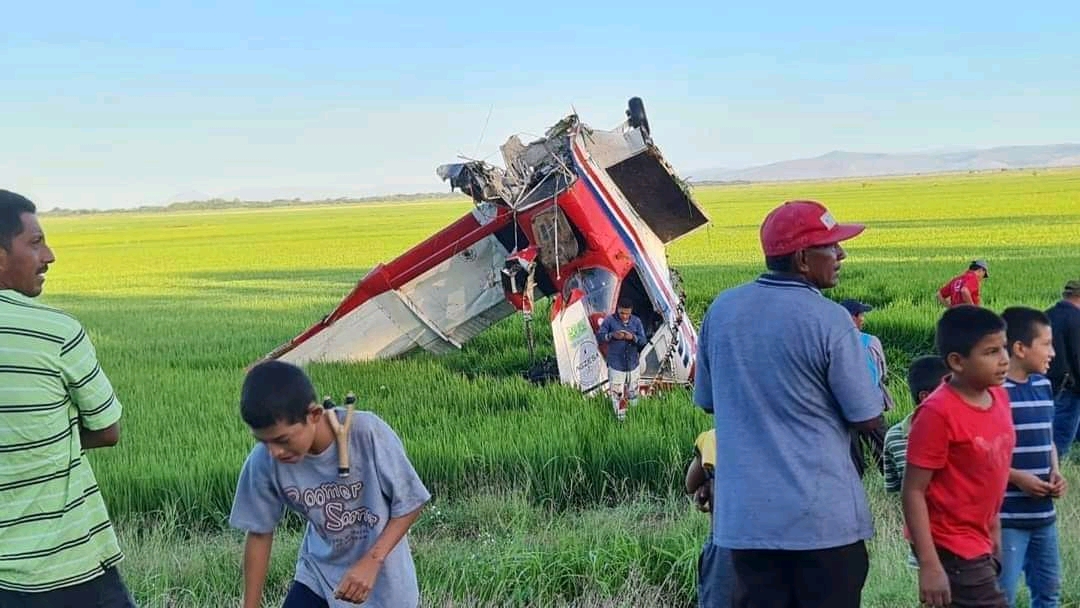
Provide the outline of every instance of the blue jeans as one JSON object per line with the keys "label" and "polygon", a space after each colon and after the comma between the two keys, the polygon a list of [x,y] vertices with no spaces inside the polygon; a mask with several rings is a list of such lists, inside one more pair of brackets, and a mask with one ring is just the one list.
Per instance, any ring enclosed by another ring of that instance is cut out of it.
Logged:
{"label": "blue jeans", "polygon": [[711,530],[700,553],[698,564],[698,608],[731,608],[733,604],[733,597],[735,585],[735,578],[731,550],[714,545]]}
{"label": "blue jeans", "polygon": [[1078,436],[1078,427],[1080,427],[1080,395],[1064,389],[1055,399],[1055,414],[1053,424],[1053,431],[1054,443],[1058,453],[1059,459],[1064,459],[1068,453],[1071,446]]}
{"label": "blue jeans", "polygon": [[1002,528],[1002,568],[999,581],[1006,594],[1010,606],[1015,606],[1021,572],[1023,574],[1031,596],[1031,608],[1058,608],[1060,596],[1060,558],[1056,523],[1032,529]]}

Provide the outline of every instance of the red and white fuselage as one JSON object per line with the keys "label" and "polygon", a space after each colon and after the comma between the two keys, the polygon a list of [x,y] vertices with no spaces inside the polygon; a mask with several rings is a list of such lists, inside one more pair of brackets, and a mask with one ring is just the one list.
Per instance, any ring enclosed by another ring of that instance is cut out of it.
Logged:
{"label": "red and white fuselage", "polygon": [[320,361],[358,361],[394,357],[420,348],[438,354],[454,350],[493,324],[519,310],[531,316],[534,300],[552,296],[551,321],[561,381],[589,392],[606,384],[606,371],[595,333],[604,317],[613,312],[620,295],[634,300],[634,312],[643,320],[649,342],[640,356],[643,389],[655,384],[691,384],[698,338],[666,259],[666,245],[709,221],[649,139],[647,121],[631,120],[612,131],[592,130],[571,115],[549,130],[547,137],[525,146],[514,136],[502,148],[506,170],[478,162],[440,167],[440,174],[475,200],[474,210],[392,261],[373,268],[329,315],[267,356],[299,364]]}

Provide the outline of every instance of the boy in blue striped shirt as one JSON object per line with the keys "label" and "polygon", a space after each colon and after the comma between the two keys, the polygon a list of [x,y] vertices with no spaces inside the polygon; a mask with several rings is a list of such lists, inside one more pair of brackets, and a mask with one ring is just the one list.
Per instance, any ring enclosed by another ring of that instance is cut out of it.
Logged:
{"label": "boy in blue striped shirt", "polygon": [[1064,494],[1067,485],[1059,470],[1057,456],[1052,439],[1054,404],[1050,380],[1044,376],[1054,355],[1050,320],[1040,311],[1023,307],[1005,309],[1001,316],[1007,322],[1007,338],[1010,355],[1009,371],[1004,386],[1009,394],[1016,437],[1007,489],[1000,515],[1002,531],[1002,566],[999,579],[1011,607],[1015,605],[1020,574],[1024,573],[1030,591],[1032,608],[1058,607],[1060,597],[1060,559],[1054,500]]}

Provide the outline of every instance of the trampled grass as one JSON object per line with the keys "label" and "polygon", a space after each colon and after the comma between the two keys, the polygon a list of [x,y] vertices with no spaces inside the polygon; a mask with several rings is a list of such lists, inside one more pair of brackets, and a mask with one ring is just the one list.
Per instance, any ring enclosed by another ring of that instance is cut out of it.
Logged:
{"label": "trampled grass", "polygon": [[[58,256],[42,300],[68,310],[84,322],[127,410],[121,447],[91,454],[97,475],[113,513],[126,520],[170,506],[181,529],[199,523],[211,533],[222,525],[238,472],[252,441],[235,411],[244,367],[328,312],[371,265],[389,260],[469,210],[471,204],[464,200],[396,204],[44,217],[42,221]],[[696,193],[714,223],[669,248],[670,261],[684,276],[692,318],[697,321],[717,291],[754,277],[761,267],[756,233],[762,217],[775,204],[788,198],[816,198],[827,203],[839,220],[867,222],[868,232],[850,243],[841,283],[830,297],[859,297],[879,307],[869,316],[868,330],[882,337],[892,366],[889,383],[900,405],[893,419],[911,407],[902,378],[909,359],[930,350],[933,324],[940,313],[932,292],[976,256],[989,260],[992,277],[984,285],[984,303],[996,310],[1015,303],[1043,307],[1055,301],[1066,278],[1080,276],[1080,171],[1041,171],[854,181],[699,188]],[[529,363],[520,319],[511,317],[452,355],[356,365],[316,365],[310,369],[321,393],[358,392],[362,406],[380,414],[400,433],[417,468],[442,505],[464,504],[483,492],[517,490],[530,507],[558,513],[596,510],[639,494],[665,497],[679,484],[694,435],[711,423],[681,390],[640,405],[623,425],[615,425],[604,398],[586,399],[561,386],[533,387],[517,376]],[[451,597],[490,597],[474,588],[499,573],[454,584],[453,572],[429,565],[426,575]],[[656,551],[627,566],[643,571],[669,552],[683,560],[693,543],[680,531],[678,541],[654,543]],[[550,353],[547,330],[538,322],[540,348]],[[1066,593],[1080,598],[1076,575]],[[582,533],[582,546],[603,543]],[[432,542],[450,542],[430,528]],[[683,577],[692,565],[679,561]],[[685,577],[675,587],[687,591]]]}

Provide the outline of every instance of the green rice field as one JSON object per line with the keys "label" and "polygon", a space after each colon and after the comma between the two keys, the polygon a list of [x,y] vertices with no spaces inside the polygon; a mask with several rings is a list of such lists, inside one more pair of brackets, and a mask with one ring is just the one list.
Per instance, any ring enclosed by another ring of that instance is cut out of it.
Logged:
{"label": "green rice field", "polygon": [[[401,203],[41,216],[57,258],[41,300],[76,315],[86,327],[126,410],[121,445],[92,453],[91,460],[129,556],[121,568],[143,607],[200,607],[238,605],[241,536],[225,527],[236,478],[253,440],[237,414],[244,368],[330,311],[370,266],[392,258],[470,210],[465,198]],[[357,364],[314,365],[308,369],[322,394],[357,393],[361,407],[376,412],[395,428],[435,499],[414,528],[412,538],[425,604],[436,606],[693,606],[697,555],[709,524],[681,495],[682,478],[695,436],[712,422],[692,405],[689,392],[678,390],[644,401],[619,425],[604,397],[586,398],[563,386],[535,387],[520,377],[529,362],[521,318],[511,317],[452,354]],[[988,259],[992,276],[983,285],[983,304],[998,311],[1009,305],[1050,306],[1067,279],[1080,277],[1080,170],[1041,170],[820,182],[696,187],[695,195],[713,222],[669,247],[669,262],[684,278],[690,314],[696,323],[717,292],[754,277],[762,268],[757,226],[770,208],[789,198],[816,198],[828,205],[838,220],[864,222],[869,229],[849,244],[839,286],[827,293],[832,298],[856,297],[875,305],[865,329],[881,337],[890,362],[889,385],[898,403],[890,423],[911,410],[903,375],[911,358],[931,352],[933,326],[941,311],[933,292],[975,257]],[[918,606],[916,580],[905,566],[899,499],[882,493],[880,476],[867,476],[877,527],[864,599],[866,607]],[[1080,606],[1080,466],[1066,466],[1072,492],[1059,503],[1065,606]],[[267,606],[281,605],[300,535],[293,525],[276,545]],[[551,354],[550,333],[539,323],[540,355]]]}

